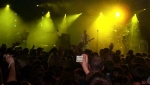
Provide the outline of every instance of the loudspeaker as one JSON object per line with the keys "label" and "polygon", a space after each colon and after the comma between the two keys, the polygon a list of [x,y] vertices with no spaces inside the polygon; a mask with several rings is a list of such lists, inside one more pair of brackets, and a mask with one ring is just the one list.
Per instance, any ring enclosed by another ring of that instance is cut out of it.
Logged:
{"label": "loudspeaker", "polygon": [[139,47],[139,51],[142,53],[148,53],[148,42],[144,40],[141,40],[140,43]]}
{"label": "loudspeaker", "polygon": [[61,33],[60,40],[60,45],[64,47],[64,48],[68,48],[70,45],[70,34],[67,34],[63,33],[62,35]]}

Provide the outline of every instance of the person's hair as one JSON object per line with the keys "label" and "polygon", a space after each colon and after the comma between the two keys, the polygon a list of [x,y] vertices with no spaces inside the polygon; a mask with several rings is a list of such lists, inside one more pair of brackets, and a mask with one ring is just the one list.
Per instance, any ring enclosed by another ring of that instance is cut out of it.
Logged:
{"label": "person's hair", "polygon": [[55,77],[49,74],[47,74],[43,77],[42,84],[43,85],[58,85],[57,81],[56,81]]}
{"label": "person's hair", "polygon": [[140,53],[136,53],[135,56],[137,57],[141,57],[144,56]]}
{"label": "person's hair", "polygon": [[88,49],[86,49],[85,48],[84,53],[88,55],[88,56],[92,54],[92,50]]}
{"label": "person's hair", "polygon": [[59,59],[58,53],[57,52],[53,52],[53,54],[52,52],[48,58],[48,62],[47,60],[48,64],[48,66],[55,65],[57,66],[59,62],[57,62]]}
{"label": "person's hair", "polygon": [[147,73],[147,71],[144,65],[138,64],[134,64],[131,68],[131,74],[134,82],[140,82],[145,79],[146,79],[147,75],[146,77]]}
{"label": "person's hair", "polygon": [[133,55],[133,50],[129,50],[127,54],[129,55]]}
{"label": "person's hair", "polygon": [[123,70],[121,67],[117,66],[118,67],[114,67],[112,71],[112,78],[120,76],[123,76],[124,75]]}
{"label": "person's hair", "polygon": [[143,57],[135,57],[131,62],[133,64],[137,64],[135,63],[140,64],[141,64],[145,65],[146,63]]}
{"label": "person's hair", "polygon": [[69,78],[69,79],[64,80],[61,84],[62,85],[79,85],[77,81],[77,80]]}
{"label": "person's hair", "polygon": [[24,54],[28,54],[29,53],[29,49],[28,48],[24,48],[23,51]]}
{"label": "person's hair", "polygon": [[65,58],[67,58],[69,66],[73,65],[75,63],[74,60],[73,56],[71,55],[69,55]]}
{"label": "person's hair", "polygon": [[104,68],[105,66],[104,71],[106,71],[106,73],[109,72],[107,73],[111,73],[115,65],[113,60],[106,60],[108,61],[104,61]]}
{"label": "person's hair", "polygon": [[101,72],[97,72],[95,73],[87,80],[87,84],[85,85],[111,85],[111,82],[105,77],[107,76],[104,76]]}
{"label": "person's hair", "polygon": [[59,80],[59,84],[63,84],[61,83],[65,81],[65,80],[74,78],[74,72],[73,71],[75,70],[70,67],[66,67],[68,68],[63,68],[63,69],[60,75]]}
{"label": "person's hair", "polygon": [[68,64],[68,59],[65,57],[61,57],[59,60],[59,66],[63,66],[64,68],[68,67],[69,63]]}
{"label": "person's hair", "polygon": [[123,71],[124,75],[126,75],[130,74],[130,70],[128,66],[126,65],[121,65],[121,67]]}
{"label": "person's hair", "polygon": [[99,54],[101,55],[99,56],[104,56],[104,49],[100,49]]}
{"label": "person's hair", "polygon": [[86,77],[85,71],[84,73],[83,69],[78,69],[74,71],[74,75],[77,80],[85,80],[85,75]]}
{"label": "person's hair", "polygon": [[40,71],[38,71],[36,72],[30,76],[30,82],[34,85],[41,85],[42,83],[42,79],[44,75],[44,73]]}
{"label": "person's hair", "polygon": [[132,85],[131,81],[126,77],[122,76],[119,76],[115,78],[112,82],[113,85]]}
{"label": "person's hair", "polygon": [[90,69],[93,71],[101,71],[104,65],[103,59],[99,56],[98,55],[97,53],[93,53],[90,58],[92,59],[89,59]]}
{"label": "person's hair", "polygon": [[116,50],[116,54],[117,56],[121,55],[121,51],[120,50]]}
{"label": "person's hair", "polygon": [[113,60],[116,65],[119,64],[120,64],[120,56],[115,55],[114,57],[113,55]]}

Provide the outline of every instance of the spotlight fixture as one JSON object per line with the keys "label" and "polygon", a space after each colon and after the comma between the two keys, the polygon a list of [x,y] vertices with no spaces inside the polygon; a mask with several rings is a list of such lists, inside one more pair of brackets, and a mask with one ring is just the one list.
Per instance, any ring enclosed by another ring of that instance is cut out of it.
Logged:
{"label": "spotlight fixture", "polygon": [[11,6],[7,5],[5,6],[8,8]]}

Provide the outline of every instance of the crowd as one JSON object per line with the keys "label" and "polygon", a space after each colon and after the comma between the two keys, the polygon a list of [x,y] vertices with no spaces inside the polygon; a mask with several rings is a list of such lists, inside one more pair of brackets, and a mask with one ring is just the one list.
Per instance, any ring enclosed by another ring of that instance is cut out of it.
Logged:
{"label": "crowd", "polygon": [[[45,52],[43,48],[39,47],[35,49],[35,48],[34,44],[32,48],[22,48],[21,46],[17,46],[15,45],[11,47],[7,47],[7,45],[6,44],[2,44],[0,48],[0,67],[1,65],[0,74],[0,85],[150,85],[150,55],[149,55],[145,53],[134,53],[134,51],[133,50],[129,50],[126,54],[122,54],[120,50],[113,51],[113,47],[112,45],[107,48],[100,49],[99,53],[93,51],[89,49],[81,50],[83,49],[78,46],[73,45],[68,48],[69,49],[64,49],[63,46],[57,47],[53,47],[49,52]],[[82,62],[76,62],[76,56],[82,54],[83,58]]]}

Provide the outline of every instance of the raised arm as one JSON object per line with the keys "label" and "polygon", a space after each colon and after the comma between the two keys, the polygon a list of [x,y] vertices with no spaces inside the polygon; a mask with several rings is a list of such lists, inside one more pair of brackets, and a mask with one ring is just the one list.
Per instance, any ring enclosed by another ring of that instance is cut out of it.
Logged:
{"label": "raised arm", "polygon": [[88,66],[88,56],[85,54],[83,54],[83,62],[81,62],[82,67],[86,75],[90,72]]}
{"label": "raised arm", "polygon": [[6,54],[5,58],[7,63],[8,63],[9,67],[8,65],[9,72],[7,80],[7,82],[16,81],[18,81],[16,79],[16,75],[15,64],[14,60],[12,56],[13,55]]}

